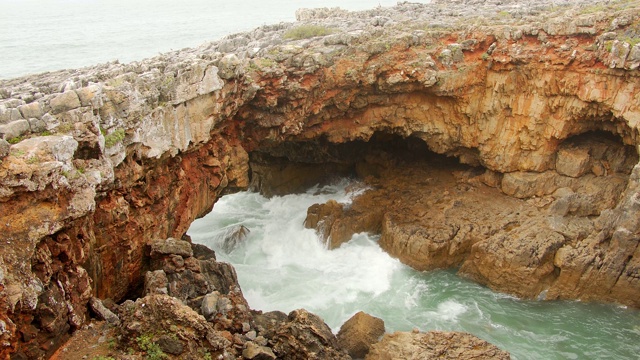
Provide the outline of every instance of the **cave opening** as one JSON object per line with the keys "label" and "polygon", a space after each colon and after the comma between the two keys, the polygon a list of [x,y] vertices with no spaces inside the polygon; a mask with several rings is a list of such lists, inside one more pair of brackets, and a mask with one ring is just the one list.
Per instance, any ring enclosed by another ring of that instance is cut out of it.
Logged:
{"label": "cave opening", "polygon": [[275,147],[250,153],[251,183],[250,188],[267,196],[280,195],[302,192],[316,184],[324,185],[340,177],[353,177],[363,179],[367,177],[379,178],[389,171],[400,168],[407,169],[427,166],[455,171],[471,171],[478,175],[486,170],[477,163],[473,166],[462,164],[456,156],[440,154],[432,151],[424,140],[415,136],[406,137],[392,133],[376,132],[366,141],[359,140],[343,143],[331,143],[323,138],[314,141],[296,142],[287,142]]}

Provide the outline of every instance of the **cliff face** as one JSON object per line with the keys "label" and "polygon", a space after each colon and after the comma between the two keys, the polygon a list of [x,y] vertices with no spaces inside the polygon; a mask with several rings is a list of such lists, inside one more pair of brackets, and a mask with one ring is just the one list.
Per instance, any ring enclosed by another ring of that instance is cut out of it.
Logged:
{"label": "cliff face", "polygon": [[[640,296],[640,168],[638,161],[640,114],[640,1],[622,1],[609,5],[587,2],[565,7],[548,4],[525,5],[514,2],[434,2],[428,5],[411,4],[354,14],[336,10],[301,11],[297,17],[306,24],[318,24],[309,36],[288,33],[301,24],[268,26],[195,49],[186,50],[127,65],[109,64],[83,70],[46,74],[0,82],[0,158],[0,224],[2,228],[0,255],[0,355],[16,351],[33,358],[55,349],[62,335],[86,321],[86,303],[91,295],[118,301],[139,294],[142,274],[148,267],[148,245],[153,239],[182,236],[194,219],[208,212],[221,193],[248,187],[250,159],[278,158],[301,163],[350,163],[351,145],[365,143],[381,134],[423,141],[430,151],[458,158],[460,162],[485,169],[482,181],[517,199],[564,198],[567,210],[554,213],[565,228],[531,226],[531,231],[491,239],[473,239],[465,256],[456,258],[464,274],[497,289],[535,298],[543,289],[548,298],[576,298],[618,302],[638,307]],[[406,261],[417,268],[427,268],[432,253]],[[402,259],[416,254],[404,254],[390,243],[387,251]],[[311,37],[317,29],[333,29],[329,35]],[[577,235],[566,229],[581,221]],[[523,278],[535,285],[520,287]],[[606,145],[597,144],[606,132]],[[396,228],[385,219],[386,229]]]}

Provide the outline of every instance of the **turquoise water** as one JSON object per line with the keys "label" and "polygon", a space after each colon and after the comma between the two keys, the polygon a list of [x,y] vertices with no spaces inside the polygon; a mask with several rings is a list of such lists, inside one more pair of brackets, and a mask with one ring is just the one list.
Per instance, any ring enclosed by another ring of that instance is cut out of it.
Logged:
{"label": "turquoise water", "polygon": [[[488,289],[458,277],[452,271],[417,272],[390,257],[378,247],[376,237],[360,234],[338,249],[328,251],[312,230],[302,227],[308,206],[334,199],[347,204],[353,195],[345,193],[345,183],[320,189],[312,189],[308,193],[267,199],[256,193],[246,192],[226,196],[219,200],[211,213],[193,223],[189,231],[194,241],[216,249],[219,260],[232,263],[236,268],[243,291],[252,308],[263,310],[280,310],[286,312],[299,308],[305,308],[320,315],[335,332],[353,314],[360,310],[384,319],[387,331],[442,330],[466,331],[508,350],[515,359],[638,359],[640,352],[640,312],[624,307],[561,301],[549,302],[523,301]],[[228,254],[220,250],[225,231],[240,223],[252,231],[243,243]]]}
{"label": "turquoise water", "polygon": [[[125,63],[157,55],[162,52],[200,45],[205,42],[215,40],[232,33],[251,30],[261,25],[295,21],[295,10],[299,8],[336,7],[352,10],[369,9],[378,6],[394,6],[397,0],[248,0],[240,1],[218,0],[35,0],[0,0],[0,78],[10,78],[28,74],[61,69],[82,67],[115,60]],[[413,1],[425,3],[429,0]]]}

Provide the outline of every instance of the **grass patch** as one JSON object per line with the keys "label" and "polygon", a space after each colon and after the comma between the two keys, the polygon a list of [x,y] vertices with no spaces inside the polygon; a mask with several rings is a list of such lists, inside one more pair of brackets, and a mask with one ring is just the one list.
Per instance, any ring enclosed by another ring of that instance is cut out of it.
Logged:
{"label": "grass patch", "polygon": [[162,351],[157,343],[153,342],[151,335],[142,335],[136,338],[136,342],[141,350],[147,354],[146,358],[150,360],[159,360],[168,358],[166,354]]}
{"label": "grass patch", "polygon": [[8,143],[14,145],[12,144],[16,144],[22,141],[23,139],[23,137],[22,136],[18,136],[7,140]]}
{"label": "grass patch", "polygon": [[33,157],[29,157],[26,162],[28,164],[35,164],[40,162],[40,160],[38,156],[31,156]]}
{"label": "grass patch", "polygon": [[125,136],[125,132],[123,128],[118,128],[110,134],[104,135],[105,139],[105,146],[108,148],[112,147],[119,143],[123,140]]}
{"label": "grass patch", "polygon": [[334,30],[329,28],[325,26],[317,25],[302,25],[291,29],[286,32],[283,37],[286,39],[298,40],[302,39],[306,39],[321,36],[325,36],[334,33]]}

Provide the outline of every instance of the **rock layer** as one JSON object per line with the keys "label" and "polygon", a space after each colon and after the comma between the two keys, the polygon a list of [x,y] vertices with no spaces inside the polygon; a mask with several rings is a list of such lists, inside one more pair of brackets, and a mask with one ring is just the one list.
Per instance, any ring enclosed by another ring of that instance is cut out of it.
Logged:
{"label": "rock layer", "polygon": [[[436,240],[441,227],[410,230],[389,215],[382,220],[383,231],[392,234],[423,232],[443,255],[433,258],[440,267],[459,262],[456,254],[469,253],[463,272],[502,291],[528,275],[523,269],[543,268],[518,294],[531,297],[553,282],[546,296],[613,301],[639,307],[640,287],[638,244],[639,165],[635,165],[640,119],[638,68],[640,62],[638,1],[611,2],[576,1],[565,7],[542,2],[437,0],[429,4],[403,3],[394,8],[352,13],[334,9],[300,11],[300,23],[266,26],[249,33],[231,35],[217,42],[127,65],[112,63],[86,69],[56,72],[0,82],[0,224],[2,231],[0,258],[0,357],[13,353],[34,358],[53,352],[65,333],[77,328],[86,320],[86,304],[92,296],[119,301],[142,294],[144,275],[151,265],[145,249],[156,239],[181,238],[193,219],[208,212],[221,194],[250,186],[249,159],[269,158],[309,164],[341,164],[349,171],[366,156],[361,145],[379,134],[421,140],[430,151],[458,158],[463,163],[488,169],[482,180],[519,199],[557,195],[556,218],[549,220],[549,232],[537,233],[533,223],[527,236],[503,239],[520,245],[507,248],[485,241],[474,242],[470,248]],[[581,135],[611,133],[625,160],[620,165],[611,161],[619,156],[598,152],[602,147],[583,147]],[[298,39],[287,30],[310,24],[326,26],[333,34]],[[416,259],[406,261],[417,268],[433,266]],[[512,270],[515,275],[506,282],[498,274]],[[461,226],[457,233],[484,233]],[[416,240],[403,236],[415,248]]]}

